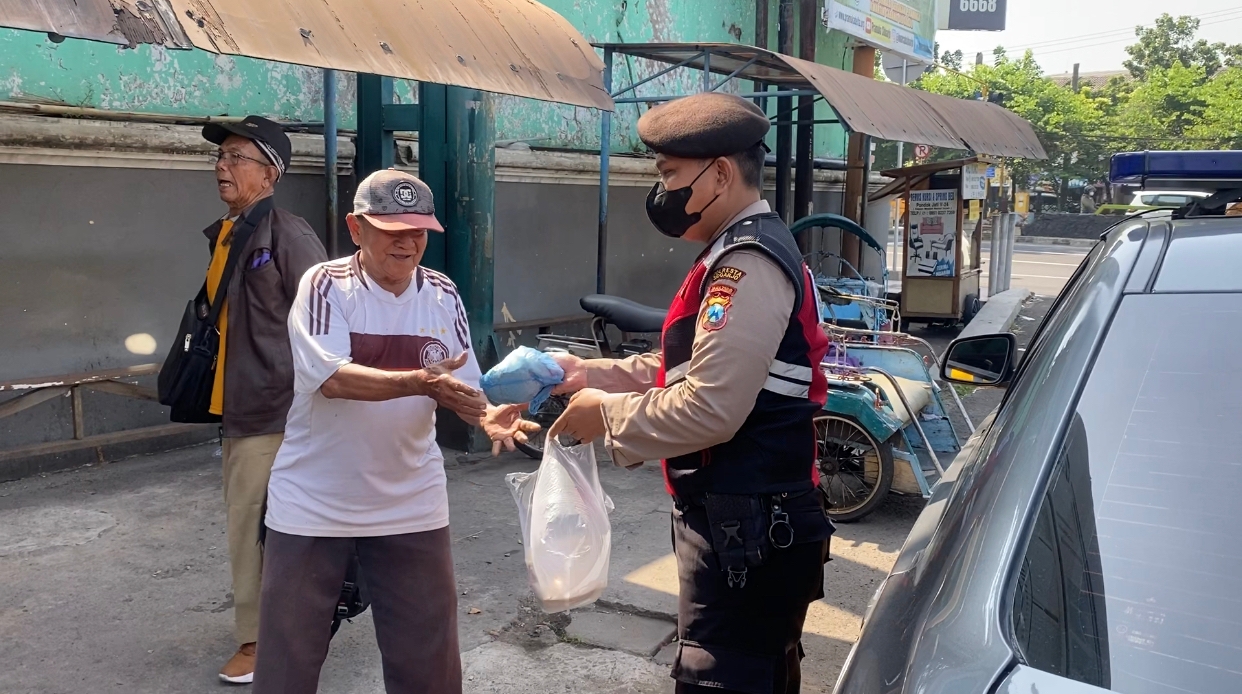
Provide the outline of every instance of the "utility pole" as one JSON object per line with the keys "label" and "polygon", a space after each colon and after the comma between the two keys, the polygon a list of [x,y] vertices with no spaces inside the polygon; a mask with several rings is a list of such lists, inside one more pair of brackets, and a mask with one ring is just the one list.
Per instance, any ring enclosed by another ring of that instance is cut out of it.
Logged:
{"label": "utility pole", "polygon": [[[858,133],[850,133],[848,144],[846,182],[844,197],[844,216],[861,225],[865,225],[864,217],[868,187],[870,151],[869,137]],[[874,47],[860,44],[854,46],[853,67],[854,73],[874,79],[876,51]],[[842,234],[841,247],[841,257],[856,268],[860,266],[860,249],[859,240],[852,235]]]}
{"label": "utility pole", "polygon": [[1080,82],[1080,64],[1076,62],[1073,66],[1071,82],[1071,86],[1072,92],[1077,93],[1079,92]]}

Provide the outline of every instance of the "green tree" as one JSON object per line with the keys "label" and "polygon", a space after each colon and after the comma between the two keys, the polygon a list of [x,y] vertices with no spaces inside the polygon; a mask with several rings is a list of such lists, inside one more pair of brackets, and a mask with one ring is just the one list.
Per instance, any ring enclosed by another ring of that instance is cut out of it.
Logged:
{"label": "green tree", "polygon": [[1117,109],[1114,134],[1146,149],[1183,149],[1192,148],[1187,140],[1200,125],[1207,107],[1206,90],[1210,84],[1205,74],[1205,67],[1201,65],[1187,66],[1176,62],[1171,66],[1151,69],[1147,74],[1145,81],[1136,85]]}
{"label": "green tree", "polygon": [[1202,67],[1205,79],[1213,76],[1228,62],[1236,63],[1242,56],[1242,45],[1228,45],[1222,42],[1213,43],[1196,38],[1200,23],[1200,19],[1190,16],[1182,16],[1175,18],[1166,12],[1150,27],[1137,27],[1135,32],[1138,42],[1125,48],[1130,58],[1123,64],[1136,80],[1145,80],[1152,71],[1162,69],[1167,70],[1178,64],[1188,68]]}
{"label": "green tree", "polygon": [[1202,109],[1197,123],[1188,128],[1187,133],[1193,140],[1194,148],[1242,149],[1242,64],[1222,70],[1198,91]]}
{"label": "green tree", "polygon": [[[963,75],[941,69],[927,73],[915,84],[921,89],[958,98],[979,98],[985,88],[992,100],[1030,122],[1048,154],[1047,161],[1016,160],[1010,165],[1014,178],[1021,186],[1031,177],[1049,180],[1061,190],[1067,190],[1069,181],[1076,178],[1097,179],[1107,170],[1108,142],[1095,137],[1104,129],[1106,100],[1086,92],[1076,93],[1047,79],[1029,51],[1019,58],[1010,58],[999,47],[994,53],[993,65],[978,65]],[[938,158],[950,158],[961,153],[938,153]]]}

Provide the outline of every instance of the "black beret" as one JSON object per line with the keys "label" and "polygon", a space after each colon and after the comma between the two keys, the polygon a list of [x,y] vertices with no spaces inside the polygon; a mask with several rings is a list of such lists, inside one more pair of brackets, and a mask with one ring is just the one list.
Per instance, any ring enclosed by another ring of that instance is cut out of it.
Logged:
{"label": "black beret", "polygon": [[770,123],[763,111],[750,101],[732,94],[707,92],[681,98],[652,108],[639,119],[637,126],[639,137],[654,152],[680,157],[705,159],[732,155],[750,148],[759,143],[770,129]]}

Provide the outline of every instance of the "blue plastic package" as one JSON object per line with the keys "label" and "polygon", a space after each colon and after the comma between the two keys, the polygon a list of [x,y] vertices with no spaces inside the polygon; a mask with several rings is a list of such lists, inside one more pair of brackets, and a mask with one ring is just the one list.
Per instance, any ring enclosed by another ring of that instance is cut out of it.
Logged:
{"label": "blue plastic package", "polygon": [[554,387],[562,383],[565,377],[564,371],[549,354],[524,346],[515,349],[499,363],[482,376],[480,383],[488,400],[495,404],[513,404],[530,403],[530,412],[535,413],[549,396]]}

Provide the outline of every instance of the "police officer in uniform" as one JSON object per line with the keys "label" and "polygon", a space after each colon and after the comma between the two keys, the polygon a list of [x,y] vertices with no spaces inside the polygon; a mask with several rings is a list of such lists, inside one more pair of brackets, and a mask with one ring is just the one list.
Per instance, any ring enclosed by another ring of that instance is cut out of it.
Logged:
{"label": "police officer in uniform", "polygon": [[679,577],[678,651],[672,672],[679,693],[793,694],[800,690],[801,633],[809,603],[823,596],[823,569],[832,530],[817,489],[815,415],[825,403],[827,383],[818,367],[829,346],[819,325],[814,286],[789,229],[760,196],[768,119],[753,103],[729,94],[705,93],[676,100],[648,111],[637,124],[640,137],[655,153],[660,179],[647,197],[647,216],[662,234],[705,245],[671,304],[662,334],[662,353],[640,355],[621,360],[557,357],[568,374],[562,392],[576,391],[565,413],[549,431],[586,442],[603,437],[615,463],[628,467],[661,459],[667,488],[674,500],[673,532]]}

